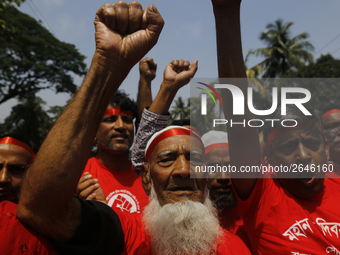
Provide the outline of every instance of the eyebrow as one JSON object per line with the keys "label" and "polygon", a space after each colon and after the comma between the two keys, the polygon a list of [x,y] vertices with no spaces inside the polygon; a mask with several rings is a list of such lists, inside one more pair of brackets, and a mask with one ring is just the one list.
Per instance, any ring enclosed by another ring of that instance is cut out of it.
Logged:
{"label": "eyebrow", "polygon": [[174,154],[175,152],[171,150],[166,150],[168,151],[163,151],[157,155],[158,158],[164,156],[171,154]]}
{"label": "eyebrow", "polygon": [[190,154],[199,155],[203,155],[203,152],[202,152],[198,150],[192,150],[191,149]]}
{"label": "eyebrow", "polygon": [[[176,154],[177,152],[178,151],[170,150],[166,150],[168,151],[163,151],[156,156],[159,157],[165,156],[171,154]],[[204,155],[202,154],[204,153],[198,150],[192,150],[191,149],[190,154],[200,155]]]}

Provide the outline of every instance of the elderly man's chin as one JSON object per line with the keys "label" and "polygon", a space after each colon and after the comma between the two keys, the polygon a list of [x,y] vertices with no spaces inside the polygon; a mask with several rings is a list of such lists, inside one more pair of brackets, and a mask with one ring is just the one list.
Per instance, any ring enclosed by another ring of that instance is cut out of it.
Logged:
{"label": "elderly man's chin", "polygon": [[160,254],[164,255],[171,254],[210,254],[216,250],[220,234],[221,234],[216,210],[208,198],[208,193],[204,197],[204,204],[188,200],[167,204],[162,207],[159,203],[154,189],[152,186],[149,205],[144,209],[143,216],[143,220],[145,228],[151,239],[152,248],[155,254]]}

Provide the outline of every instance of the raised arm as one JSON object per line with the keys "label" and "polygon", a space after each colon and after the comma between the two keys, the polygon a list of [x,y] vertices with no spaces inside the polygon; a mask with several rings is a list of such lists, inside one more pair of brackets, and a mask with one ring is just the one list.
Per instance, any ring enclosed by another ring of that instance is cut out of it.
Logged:
{"label": "raised arm", "polygon": [[93,141],[104,112],[112,97],[133,66],[156,44],[164,23],[155,6],[151,5],[143,11],[139,3],[133,2],[128,5],[121,1],[114,5],[106,4],[99,9],[94,20],[96,48],[91,65],[81,87],[67,108],[54,125],[41,147],[35,161],[26,176],[22,189],[17,211],[18,218],[42,234],[59,241],[65,241],[71,239],[80,223],[81,209],[79,201],[73,197],[79,180],[90,153]]}
{"label": "raised arm", "polygon": [[[212,0],[216,26],[217,52],[219,78],[246,78],[245,68],[243,59],[240,26],[240,10],[241,0]],[[261,165],[261,160],[258,133],[256,128],[244,127],[240,125],[236,125],[233,127],[228,127],[228,136],[230,151],[231,164],[239,169],[243,166]],[[249,173],[246,179],[232,179],[234,187],[239,197],[246,200],[250,195],[255,185],[258,175],[257,173]],[[253,118],[245,104],[245,115],[232,116],[232,104],[233,100],[229,91],[225,89],[222,92],[223,108],[226,119],[233,119],[234,122],[242,122],[244,118],[246,121]],[[232,84],[239,87],[245,96],[247,93],[247,83],[246,79],[234,79]]]}
{"label": "raised arm", "polygon": [[149,109],[152,112],[159,114],[167,114],[171,104],[175,96],[180,88],[187,84],[197,71],[198,66],[198,62],[196,59],[192,64],[188,61],[181,60],[174,60],[167,65],[164,71],[163,81],[161,85],[160,89],[155,99],[151,105]]}
{"label": "raised arm", "polygon": [[139,67],[140,75],[138,91],[137,100],[138,116],[136,122],[139,123],[143,112],[144,108],[150,106],[152,102],[151,83],[151,82],[156,76],[157,63],[151,58],[144,58],[146,59],[142,59],[139,63]]}
{"label": "raised arm", "polygon": [[144,110],[138,131],[137,132],[135,142],[132,151],[132,157],[131,159],[137,174],[141,175],[141,167],[145,162],[144,152],[147,142],[154,133],[166,127],[170,116],[168,115],[169,108],[175,96],[179,89],[189,82],[196,72],[198,67],[198,63],[196,59],[191,65],[189,61],[179,60],[174,60],[167,65],[164,71],[163,81],[156,97],[152,103],[148,111]]}

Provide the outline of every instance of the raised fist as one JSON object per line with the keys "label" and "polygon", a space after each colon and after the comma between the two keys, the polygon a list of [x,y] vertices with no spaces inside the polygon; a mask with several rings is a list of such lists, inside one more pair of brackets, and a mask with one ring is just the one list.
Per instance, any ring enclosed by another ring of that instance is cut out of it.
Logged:
{"label": "raised fist", "polygon": [[164,71],[164,82],[165,82],[172,85],[174,89],[178,89],[187,84],[190,80],[195,74],[197,70],[198,66],[197,67],[198,62],[196,59],[191,65],[189,61],[185,61],[181,59],[179,60],[174,60],[166,66],[165,70]]}
{"label": "raised fist", "polygon": [[128,4],[122,1],[120,1],[115,4],[104,4],[97,12],[94,22],[96,30],[95,36],[96,44],[96,52],[107,59],[111,59],[114,63],[118,63],[128,68],[132,68],[156,43],[162,29],[164,22],[156,7],[151,5],[143,11],[141,4],[135,1]]}
{"label": "raised fist", "polygon": [[154,62],[152,58],[144,58],[146,59],[142,59],[139,63],[139,66],[140,76],[149,82],[153,80],[156,76],[157,63]]}

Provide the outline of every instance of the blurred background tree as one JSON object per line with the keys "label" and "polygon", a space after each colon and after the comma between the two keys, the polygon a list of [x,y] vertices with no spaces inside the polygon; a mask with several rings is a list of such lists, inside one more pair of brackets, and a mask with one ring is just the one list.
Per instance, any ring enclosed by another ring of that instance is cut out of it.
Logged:
{"label": "blurred background tree", "polygon": [[77,88],[73,78],[76,75],[82,77],[87,73],[85,61],[84,63],[85,56],[79,53],[74,45],[60,41],[37,21],[33,18],[19,11],[15,6],[26,0],[0,0],[0,104],[14,98],[18,100],[18,105],[14,106],[10,114],[0,126],[1,131],[18,132],[24,136],[38,148],[56,119],[63,107],[53,107],[48,111],[44,110],[45,102],[35,94],[41,90],[50,89],[56,93],[65,92],[72,96],[76,92]]}

